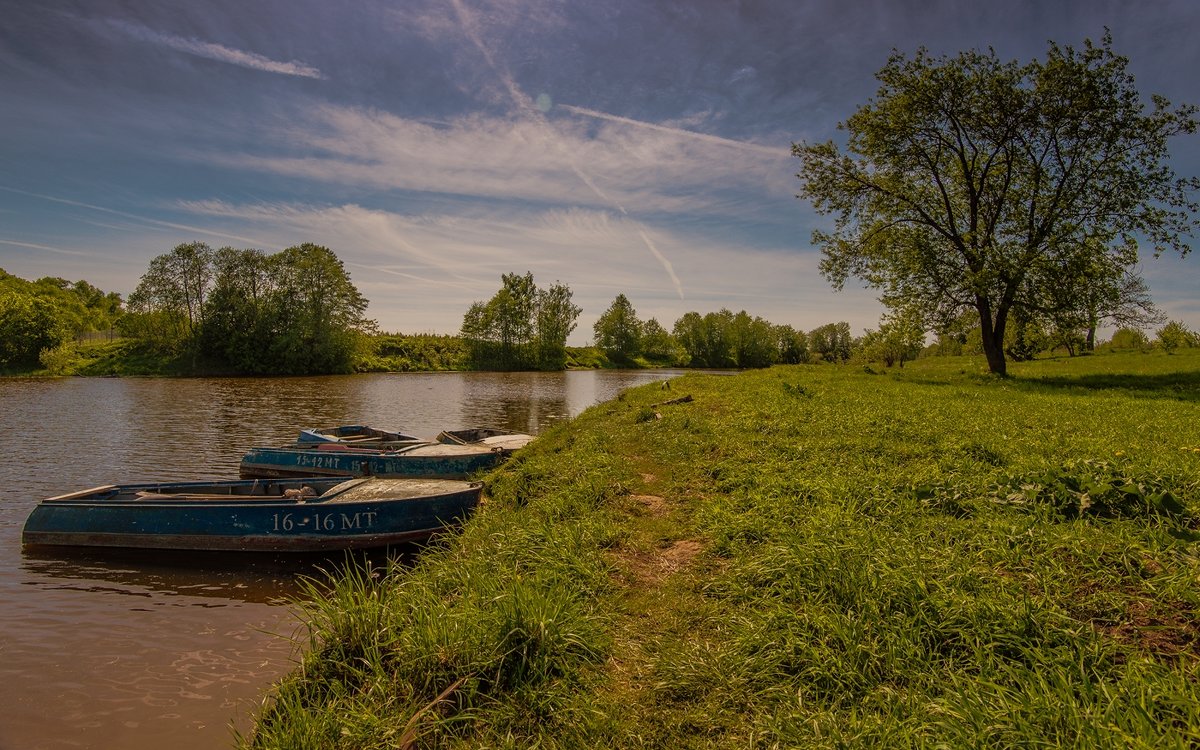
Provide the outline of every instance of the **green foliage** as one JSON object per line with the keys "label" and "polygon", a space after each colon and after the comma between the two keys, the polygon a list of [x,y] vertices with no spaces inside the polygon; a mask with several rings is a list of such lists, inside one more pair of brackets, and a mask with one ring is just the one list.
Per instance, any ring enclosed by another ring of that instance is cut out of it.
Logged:
{"label": "green foliage", "polygon": [[236,371],[248,373],[267,373],[275,371],[274,364],[267,355],[269,348],[266,344],[274,338],[274,323],[271,300],[278,288],[274,268],[280,264],[259,250],[224,247],[214,254],[214,285],[208,296],[205,321],[201,341],[201,350],[213,360],[225,363]]}
{"label": "green foliage", "polygon": [[537,287],[531,273],[502,275],[502,288],[486,303],[475,301],[464,316],[460,333],[468,348],[470,364],[476,369],[515,370],[560,370],[567,366],[566,340],[575,327],[581,309],[572,303],[572,293],[566,285],[557,282],[545,291]]}
{"label": "green foliage", "polygon": [[643,323],[639,320],[631,303],[623,293],[618,295],[608,309],[602,313],[594,325],[595,344],[611,359],[620,363],[631,363],[641,352],[643,333]]}
{"label": "green foliage", "polygon": [[809,349],[814,356],[821,361],[837,363],[847,361],[852,356],[853,344],[849,324],[844,322],[826,324],[813,329],[808,334]]}
{"label": "green foliage", "polygon": [[310,374],[351,372],[364,347],[363,336],[374,331],[374,323],[363,316],[368,303],[350,280],[341,261],[330,249],[307,242],[271,255],[252,249],[221,248],[215,252],[202,242],[181,244],[168,253],[154,258],[129,301],[130,313],[119,324],[124,335],[136,338],[166,358],[185,357],[193,371],[210,370],[251,374]]}
{"label": "green foliage", "polygon": [[1019,311],[1019,314],[1014,315],[1006,329],[1004,340],[1004,352],[1012,359],[1016,361],[1027,361],[1032,359],[1040,352],[1044,350],[1049,346],[1051,339],[1036,321]]}
{"label": "green foliage", "polygon": [[[1156,95],[1147,109],[1128,71],[1128,60],[1113,53],[1107,32],[1099,46],[1088,41],[1081,50],[1051,44],[1045,59],[1022,64],[1001,61],[992,50],[939,57],[920,49],[910,59],[897,51],[877,75],[881,88],[843,124],[848,136],[845,154],[833,143],[793,145],[801,161],[802,196],[836,220],[832,231],[814,231],[813,241],[823,247],[822,273],[839,289],[853,276],[882,291],[887,307],[920,309],[930,321],[947,322],[968,308],[977,314],[982,345],[992,373],[1006,373],[1005,334],[1012,314],[1031,321],[1068,312],[1087,319],[1058,326],[1066,329],[1111,314],[1130,299],[1120,288],[1136,263],[1138,242],[1148,240],[1157,254],[1169,248],[1186,255],[1190,248],[1182,238],[1194,231],[1196,206],[1189,193],[1200,186],[1196,178],[1178,179],[1169,165],[1167,143],[1172,136],[1196,131],[1195,107],[1175,107]],[[1090,300],[1085,291],[1102,292]]]}
{"label": "green foliage", "polygon": [[612,367],[612,364],[598,347],[589,346],[587,347],[567,347],[567,361],[566,366],[570,369],[599,369]]}
{"label": "green foliage", "polygon": [[[88,332],[111,329],[123,316],[120,296],[114,293],[105,293],[85,281],[70,282],[64,279],[49,277],[30,282],[0,271],[0,369],[25,370],[35,368],[43,351],[59,349],[76,337]],[[51,356],[57,363],[63,358]]]}
{"label": "green foliage", "polygon": [[924,341],[925,331],[918,317],[902,313],[895,312],[882,318],[878,330],[866,332],[860,343],[862,355],[869,360],[881,361],[888,367],[898,364],[902,368],[905,362],[916,358],[920,352]]}
{"label": "green foliage", "polygon": [[1065,519],[1085,517],[1147,519],[1182,527],[1189,525],[1196,519],[1171,489],[1179,485],[1177,481],[1158,476],[1139,477],[1133,475],[1128,461],[1083,459],[1068,462],[1062,466],[1009,479],[997,489],[997,498],[1005,503],[1024,505],[1045,505]]}
{"label": "green foliage", "polygon": [[22,369],[36,364],[42,351],[58,347],[71,338],[73,334],[71,318],[62,310],[44,297],[0,287],[0,368]]}
{"label": "green foliage", "polygon": [[687,363],[688,355],[672,335],[660,324],[656,318],[651,318],[642,326],[642,335],[639,347],[642,355],[648,362],[663,366],[674,366]]}
{"label": "green foliage", "polygon": [[809,337],[802,331],[797,330],[787,325],[774,326],[774,334],[778,343],[779,358],[777,363],[784,364],[801,364],[809,361]]}
{"label": "green foliage", "polygon": [[39,362],[46,372],[53,375],[63,375],[72,374],[72,370],[79,358],[78,347],[72,342],[66,342],[54,347],[43,349],[39,356]]}
{"label": "green foliage", "polygon": [[1124,327],[1116,330],[1108,343],[1109,348],[1115,350],[1136,350],[1143,351],[1149,348],[1150,342],[1147,336],[1141,329]]}
{"label": "green foliage", "polygon": [[270,260],[270,270],[276,287],[266,300],[266,315],[270,337],[262,343],[267,354],[264,371],[292,374],[307,374],[351,372],[362,335],[373,331],[375,323],[364,318],[367,301],[352,283],[341,261],[326,247],[305,243],[284,250]]}
{"label": "green foliage", "polygon": [[1196,334],[1192,333],[1185,325],[1178,321],[1171,321],[1157,331],[1157,343],[1164,351],[1170,354],[1181,348],[1196,346]]}
{"label": "green foliage", "polygon": [[730,311],[723,309],[715,313],[708,313],[702,316],[697,312],[688,312],[676,321],[673,328],[673,335],[689,356],[689,367],[727,368],[734,366],[729,330],[734,316]]}
{"label": "green foliage", "polygon": [[213,251],[207,244],[200,242],[178,244],[171,252],[154,257],[128,301],[129,310],[138,317],[127,324],[126,330],[166,352],[196,351],[203,323],[205,299],[211,288],[213,268]]}
{"label": "green foliage", "polygon": [[381,334],[368,338],[369,350],[356,359],[355,370],[361,372],[458,371],[468,369],[470,364],[466,344],[459,336],[423,334],[419,335]]}

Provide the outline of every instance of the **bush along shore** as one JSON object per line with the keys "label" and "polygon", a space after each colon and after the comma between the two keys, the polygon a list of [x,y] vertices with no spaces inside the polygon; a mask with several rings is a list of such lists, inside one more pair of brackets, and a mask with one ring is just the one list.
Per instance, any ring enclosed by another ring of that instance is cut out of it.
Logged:
{"label": "bush along shore", "polygon": [[357,568],[329,582],[316,582],[298,612],[309,626],[300,665],[271,692],[243,748],[480,748],[1064,747],[1187,748],[1200,742],[1200,356],[1113,355],[1015,365],[1008,380],[983,375],[981,359],[938,359],[886,374],[851,368],[780,367],[725,377],[697,374],[632,390],[552,430],[486,480],[486,503],[461,532],[446,535],[411,567]]}

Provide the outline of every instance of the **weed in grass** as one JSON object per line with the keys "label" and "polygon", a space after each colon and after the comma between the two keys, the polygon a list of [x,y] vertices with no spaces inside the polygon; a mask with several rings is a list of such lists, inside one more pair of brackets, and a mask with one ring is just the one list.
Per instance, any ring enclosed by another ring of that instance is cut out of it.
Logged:
{"label": "weed in grass", "polygon": [[1045,504],[1064,519],[1087,517],[1108,518],[1137,518],[1158,520],[1177,526],[1187,526],[1195,523],[1195,517],[1171,488],[1180,486],[1179,482],[1159,476],[1137,476],[1127,462],[1084,459],[1068,462],[1061,467],[1012,478],[995,490],[996,499],[1013,505]]}

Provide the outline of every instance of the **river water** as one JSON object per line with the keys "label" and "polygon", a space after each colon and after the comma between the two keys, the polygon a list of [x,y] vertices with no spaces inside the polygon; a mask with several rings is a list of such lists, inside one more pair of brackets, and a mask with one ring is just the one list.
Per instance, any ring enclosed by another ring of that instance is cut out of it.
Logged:
{"label": "river water", "polygon": [[672,371],[583,371],[560,373],[448,373],[254,379],[0,379],[0,750],[80,748],[134,750],[208,750],[232,745],[235,730],[246,731],[271,683],[294,667],[298,653],[291,638],[305,635],[287,598],[299,594],[299,580],[336,566],[341,560],[239,554],[47,552],[21,549],[20,534],[25,518],[40,498],[97,485],[138,481],[236,478],[239,459],[247,447],[290,443],[300,428],[364,423],[430,437],[443,429],[487,425],[535,434],[629,387],[679,374]]}

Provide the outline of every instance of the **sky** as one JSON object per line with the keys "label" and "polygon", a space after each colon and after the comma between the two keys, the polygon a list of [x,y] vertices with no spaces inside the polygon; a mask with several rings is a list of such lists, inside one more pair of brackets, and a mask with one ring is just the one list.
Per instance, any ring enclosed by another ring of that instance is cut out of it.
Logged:
{"label": "sky", "polygon": [[[839,293],[820,274],[811,232],[832,225],[801,198],[791,143],[845,139],[836,126],[871,98],[889,54],[925,48],[937,55],[992,47],[1003,60],[1043,58],[1050,41],[1077,46],[1110,30],[1144,97],[1160,93],[1175,103],[1200,103],[1200,3],[1193,0],[750,0],[78,0],[0,0],[0,268],[25,279],[58,276],[129,295],[153,258],[189,241],[273,252],[308,241],[335,251],[384,332],[456,333],[470,304],[496,294],[503,274],[531,272],[538,286],[566,283],[583,312],[569,344],[590,343],[594,321],[623,293],[643,320],[655,318],[669,329],[685,312],[742,311],[806,331],[829,322],[848,321],[856,334],[877,326],[882,309],[873,292],[852,281]],[[1155,258],[1143,251],[1140,270],[1165,314],[1200,330],[1200,254]],[[1172,166],[1181,176],[1200,175],[1200,134],[1171,142]]]}

